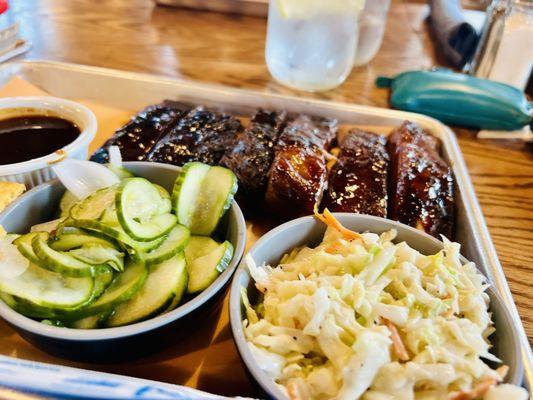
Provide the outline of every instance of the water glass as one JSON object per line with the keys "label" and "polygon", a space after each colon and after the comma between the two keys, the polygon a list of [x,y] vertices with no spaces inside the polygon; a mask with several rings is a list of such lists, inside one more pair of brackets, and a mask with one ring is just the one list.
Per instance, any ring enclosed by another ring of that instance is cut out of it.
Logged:
{"label": "water glass", "polygon": [[266,45],[266,62],[271,75],[281,83],[290,87],[311,91],[325,91],[336,87],[343,83],[351,71],[355,58],[358,36],[358,16],[362,7],[361,0],[270,0]]}

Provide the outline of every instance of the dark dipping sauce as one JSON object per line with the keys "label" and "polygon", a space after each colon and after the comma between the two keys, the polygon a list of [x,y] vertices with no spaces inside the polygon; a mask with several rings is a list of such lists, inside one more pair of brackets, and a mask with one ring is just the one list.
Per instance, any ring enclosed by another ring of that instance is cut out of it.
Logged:
{"label": "dark dipping sauce", "polygon": [[58,117],[50,116],[26,116],[16,117],[0,120],[0,165],[12,164],[26,161],[48,155],[60,149],[73,142],[80,135],[80,129],[72,122]]}

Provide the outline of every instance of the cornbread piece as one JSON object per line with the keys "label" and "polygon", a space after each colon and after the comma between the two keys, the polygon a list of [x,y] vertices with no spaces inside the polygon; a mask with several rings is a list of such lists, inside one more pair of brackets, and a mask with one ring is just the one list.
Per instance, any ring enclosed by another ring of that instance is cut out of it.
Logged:
{"label": "cornbread piece", "polygon": [[103,146],[92,155],[91,160],[97,162],[104,163],[109,161],[108,147],[114,145],[119,147],[123,160],[128,161],[141,161],[146,160],[148,154],[159,140],[166,132],[168,128],[174,124],[184,115],[190,110],[190,106],[174,101],[166,100],[160,104],[152,105],[147,107],[133,117],[128,123],[118,130],[115,133]]}
{"label": "cornbread piece", "polygon": [[450,238],[453,232],[454,214],[454,179],[451,169],[440,156],[438,150],[439,143],[437,139],[428,135],[412,123],[406,122],[392,133],[387,145],[391,161],[391,165],[389,181],[389,218],[394,219],[422,230],[436,237],[442,234]]}
{"label": "cornbread piece", "polygon": [[212,111],[200,106],[193,109],[166,133],[154,147],[148,156],[149,161],[168,163],[180,166],[191,161],[198,161],[212,165],[217,165],[225,152],[233,143],[236,135],[241,127],[240,121],[232,116],[227,114]]}
{"label": "cornbread piece", "polygon": [[233,170],[239,181],[238,201],[240,205],[244,205],[246,210],[250,212],[258,210],[262,205],[268,181],[268,173],[274,157],[274,147],[285,121],[285,112],[274,112],[259,110],[252,118],[246,129],[237,135],[234,145],[228,149],[219,164]]}
{"label": "cornbread piece", "polygon": [[268,175],[268,183],[265,201],[268,210],[285,219],[312,214],[315,204],[319,204],[327,185],[327,175],[325,153],[329,148],[336,136],[337,128],[337,121],[323,118],[301,115],[289,122],[281,134],[275,149],[275,156]]}
{"label": "cornbread piece", "polygon": [[8,182],[0,181],[0,212],[4,210],[8,205],[23,193],[26,189],[24,184],[17,183],[13,182]]}
{"label": "cornbread piece", "polygon": [[330,171],[327,190],[322,204],[331,211],[340,212],[351,212],[387,217],[387,178],[389,163],[389,157],[385,147],[386,141],[385,137],[372,133],[359,130],[350,130],[340,144],[340,151],[337,162]]}

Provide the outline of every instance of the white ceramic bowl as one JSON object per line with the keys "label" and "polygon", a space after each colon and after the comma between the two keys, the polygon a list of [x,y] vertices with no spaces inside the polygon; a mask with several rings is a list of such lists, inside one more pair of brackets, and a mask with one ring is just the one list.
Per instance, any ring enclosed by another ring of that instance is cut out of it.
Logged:
{"label": "white ceramic bowl", "polygon": [[49,165],[61,157],[80,159],[87,159],[89,143],[93,140],[97,130],[97,121],[92,111],[79,103],[63,99],[45,96],[35,96],[33,97],[17,97],[0,99],[0,119],[4,119],[18,116],[37,115],[47,115],[59,117],[73,122],[80,128],[80,134],[74,141],[63,148],[65,155],[61,156],[55,153],[34,159],[14,164],[0,165],[0,181],[9,181],[23,183],[28,188],[34,187],[55,177]]}

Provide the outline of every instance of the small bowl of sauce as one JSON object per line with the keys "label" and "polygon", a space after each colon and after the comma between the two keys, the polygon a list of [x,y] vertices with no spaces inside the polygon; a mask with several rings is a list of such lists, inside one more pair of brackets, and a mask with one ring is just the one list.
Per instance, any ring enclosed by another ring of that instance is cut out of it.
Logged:
{"label": "small bowl of sauce", "polygon": [[80,135],[80,130],[76,124],[71,121],[56,116],[34,115],[11,118],[0,120],[0,149],[7,149],[0,160],[0,165],[13,164],[30,160],[48,155],[61,149],[74,141]]}
{"label": "small bowl of sauce", "polygon": [[14,181],[25,184],[29,188],[51,179],[55,176],[50,167],[54,163],[66,157],[80,159],[87,159],[89,144],[96,134],[97,125],[95,116],[88,108],[82,105],[68,100],[49,97],[18,97],[12,98],[0,99],[0,180]]}

